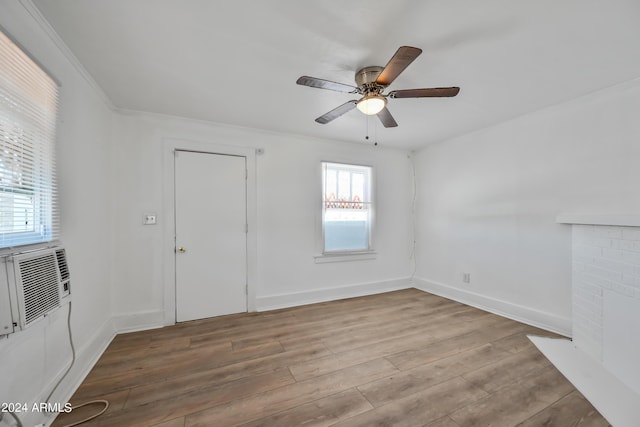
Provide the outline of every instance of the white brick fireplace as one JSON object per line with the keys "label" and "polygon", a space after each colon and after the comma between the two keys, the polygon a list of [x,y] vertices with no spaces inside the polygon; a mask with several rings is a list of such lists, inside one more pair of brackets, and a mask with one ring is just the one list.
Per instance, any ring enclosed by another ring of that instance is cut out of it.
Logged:
{"label": "white brick fireplace", "polygon": [[573,341],[575,345],[600,362],[610,371],[640,395],[640,226],[622,226],[607,224],[576,224],[572,225],[572,257],[573,261],[572,282],[572,299]]}
{"label": "white brick fireplace", "polygon": [[531,339],[550,360],[592,403],[614,426],[639,426],[640,418],[640,215],[559,215],[556,222],[572,225],[572,341],[537,338]]}

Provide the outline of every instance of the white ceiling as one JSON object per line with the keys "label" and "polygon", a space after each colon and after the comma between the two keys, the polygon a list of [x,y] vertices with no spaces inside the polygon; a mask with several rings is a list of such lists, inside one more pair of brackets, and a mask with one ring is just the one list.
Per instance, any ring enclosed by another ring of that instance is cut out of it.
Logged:
{"label": "white ceiling", "polygon": [[456,98],[392,99],[388,105],[400,127],[384,129],[374,116],[368,122],[370,135],[376,135],[381,145],[403,148],[417,148],[587,94],[640,76],[640,2],[636,0],[394,0],[326,0],[316,1],[286,0],[32,0],[117,108],[159,113],[289,133],[363,143],[367,130],[367,118],[356,109],[326,125],[315,124],[314,119],[355,96],[296,85],[296,78],[305,75],[352,84],[355,71],[364,66],[385,64],[401,44],[422,48],[423,52],[391,86],[389,90],[426,87],[461,86],[461,92]]}

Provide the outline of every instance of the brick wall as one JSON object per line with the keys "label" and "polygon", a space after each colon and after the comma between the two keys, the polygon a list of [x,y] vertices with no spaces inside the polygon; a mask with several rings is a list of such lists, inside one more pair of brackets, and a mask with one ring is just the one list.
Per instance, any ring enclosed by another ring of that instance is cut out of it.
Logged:
{"label": "brick wall", "polygon": [[[640,307],[640,227],[585,225],[573,225],[573,296],[572,300],[573,338],[575,345],[601,362],[611,354],[615,355],[616,349],[609,348],[611,342],[616,343],[607,337],[611,334],[612,323],[606,319],[605,313],[617,308],[608,301],[625,301],[625,307]],[[626,308],[625,313],[615,313],[616,328],[624,328],[627,324],[629,329],[640,322],[640,310]],[[632,345],[633,352],[640,348],[640,336],[637,330],[620,331],[627,336],[627,340],[637,340]],[[623,344],[624,349],[619,351],[630,352]]]}

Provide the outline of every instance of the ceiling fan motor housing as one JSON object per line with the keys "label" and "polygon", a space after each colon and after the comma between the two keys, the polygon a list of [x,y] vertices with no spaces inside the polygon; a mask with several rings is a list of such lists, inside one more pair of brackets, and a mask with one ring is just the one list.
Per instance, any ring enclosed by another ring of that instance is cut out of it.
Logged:
{"label": "ceiling fan motor housing", "polygon": [[382,71],[384,67],[378,66],[368,66],[370,67],[365,67],[356,72],[355,81],[358,87],[368,86],[375,83],[376,79]]}

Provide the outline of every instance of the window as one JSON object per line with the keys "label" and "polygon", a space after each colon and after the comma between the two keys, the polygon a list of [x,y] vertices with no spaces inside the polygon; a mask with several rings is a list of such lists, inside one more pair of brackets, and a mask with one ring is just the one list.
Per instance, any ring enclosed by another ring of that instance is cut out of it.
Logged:
{"label": "window", "polygon": [[51,241],[57,238],[59,223],[56,199],[55,163],[55,132],[58,92],[57,83],[4,34],[0,31],[0,248]]}
{"label": "window", "polygon": [[371,167],[355,165],[322,162],[323,200],[323,253],[363,252],[371,250],[372,213],[371,184]]}

